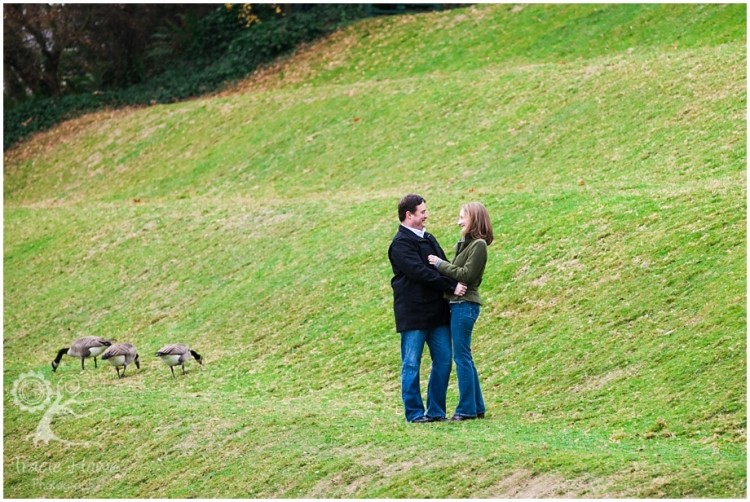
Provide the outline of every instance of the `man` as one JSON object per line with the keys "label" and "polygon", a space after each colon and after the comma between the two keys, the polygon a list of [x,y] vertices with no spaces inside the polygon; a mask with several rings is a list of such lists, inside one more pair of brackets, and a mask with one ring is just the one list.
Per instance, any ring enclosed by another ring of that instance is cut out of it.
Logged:
{"label": "man", "polygon": [[[407,422],[423,423],[446,420],[446,396],[452,361],[448,306],[443,297],[444,292],[462,296],[466,290],[466,285],[439,274],[435,268],[429,265],[427,257],[432,254],[446,259],[443,251],[434,237],[425,231],[427,212],[425,201],[420,195],[408,194],[399,202],[398,211],[401,224],[389,248],[389,258],[394,274],[391,283],[394,295],[394,309],[397,331],[401,335],[402,381],[402,396]],[[428,384],[426,413],[423,405],[419,377],[422,352],[426,342],[433,362]]]}

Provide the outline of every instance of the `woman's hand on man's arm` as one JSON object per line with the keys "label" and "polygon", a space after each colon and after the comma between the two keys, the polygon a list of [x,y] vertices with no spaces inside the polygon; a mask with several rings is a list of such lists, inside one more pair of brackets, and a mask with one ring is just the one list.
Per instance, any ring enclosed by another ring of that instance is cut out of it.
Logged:
{"label": "woman's hand on man's arm", "polygon": [[[467,289],[467,285],[463,283],[458,282],[454,290],[454,294],[459,297],[464,295]],[[428,255],[428,262],[432,265],[437,267],[443,260],[435,255]]]}

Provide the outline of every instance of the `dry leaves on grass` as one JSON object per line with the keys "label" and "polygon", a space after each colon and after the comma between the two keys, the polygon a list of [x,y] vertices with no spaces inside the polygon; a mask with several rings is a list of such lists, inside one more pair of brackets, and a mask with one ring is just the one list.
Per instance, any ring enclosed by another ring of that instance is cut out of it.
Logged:
{"label": "dry leaves on grass", "polygon": [[346,63],[347,56],[358,43],[356,33],[350,26],[346,29],[340,29],[319,41],[302,44],[296,48],[293,54],[280,57],[271,63],[259,65],[255,72],[237,84],[219,93],[221,97],[237,94],[260,92],[279,89],[286,85],[298,84],[315,78],[321,70],[331,70]]}
{"label": "dry leaves on grass", "polygon": [[59,123],[48,130],[36,132],[30,137],[4,153],[5,172],[11,172],[19,163],[38,157],[41,153],[49,151],[68,141],[72,138],[94,127],[99,127],[102,121],[118,118],[134,112],[139,107],[128,107],[119,109],[107,109],[91,113]]}

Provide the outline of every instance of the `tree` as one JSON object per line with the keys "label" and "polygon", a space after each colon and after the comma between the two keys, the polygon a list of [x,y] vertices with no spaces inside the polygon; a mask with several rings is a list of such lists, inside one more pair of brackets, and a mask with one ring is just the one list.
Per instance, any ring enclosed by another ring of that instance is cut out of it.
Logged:
{"label": "tree", "polygon": [[90,22],[93,7],[72,6],[66,9],[64,16],[62,7],[46,4],[5,4],[4,9],[4,64],[6,92],[13,97],[23,97],[27,94],[50,96],[59,95],[62,90],[60,67],[61,60],[66,49],[72,49]]}
{"label": "tree", "polygon": [[217,6],[209,4],[4,4],[4,85],[6,97],[22,99],[28,96],[41,97],[55,97],[64,93],[119,88],[140,82],[155,68],[150,66],[149,49],[156,43],[163,42],[152,37],[157,33],[184,32],[186,22],[197,17],[204,16]]}

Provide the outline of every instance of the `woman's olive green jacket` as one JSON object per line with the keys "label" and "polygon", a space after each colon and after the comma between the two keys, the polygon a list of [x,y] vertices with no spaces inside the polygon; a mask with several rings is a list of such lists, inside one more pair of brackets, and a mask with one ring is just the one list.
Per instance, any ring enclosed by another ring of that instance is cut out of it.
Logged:
{"label": "woman's olive green jacket", "polygon": [[455,256],[452,263],[442,261],[438,263],[437,268],[441,274],[467,285],[467,290],[463,297],[459,297],[451,293],[445,293],[444,297],[450,301],[467,301],[482,304],[479,290],[487,259],[487,251],[488,245],[484,239],[473,239],[468,237],[458,242],[454,248]]}

